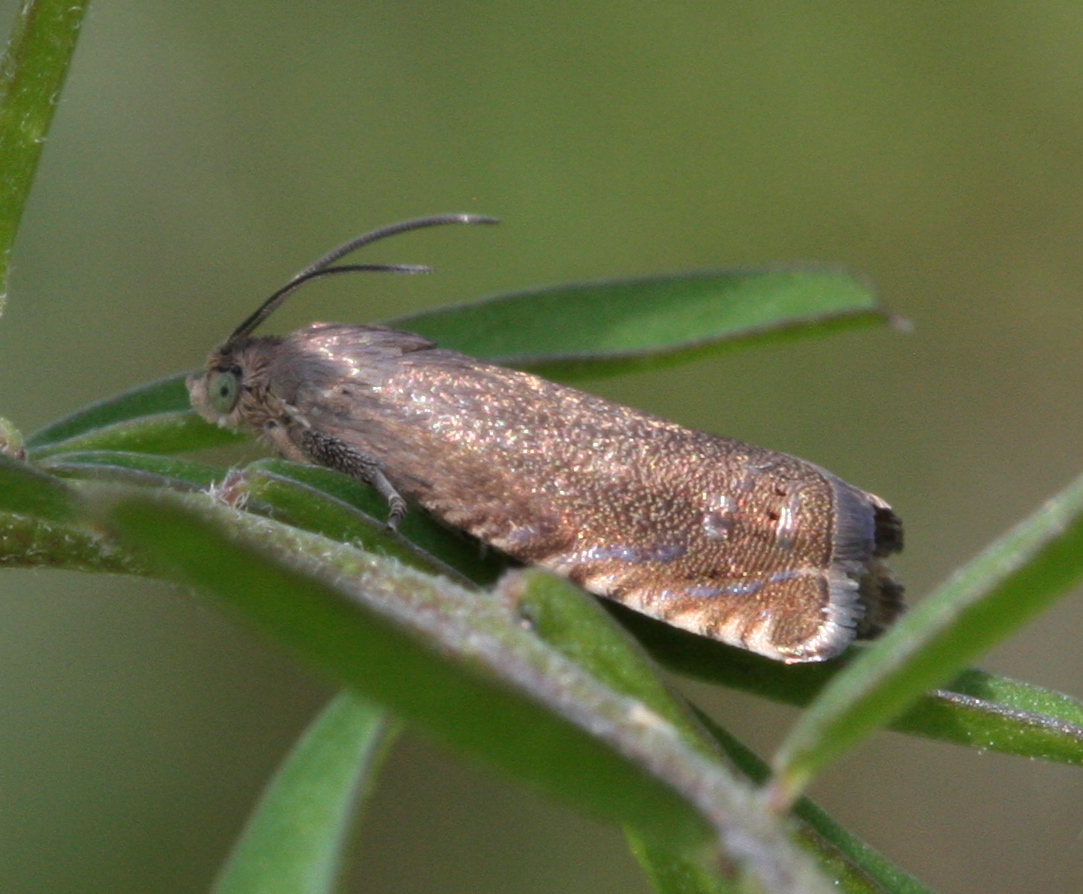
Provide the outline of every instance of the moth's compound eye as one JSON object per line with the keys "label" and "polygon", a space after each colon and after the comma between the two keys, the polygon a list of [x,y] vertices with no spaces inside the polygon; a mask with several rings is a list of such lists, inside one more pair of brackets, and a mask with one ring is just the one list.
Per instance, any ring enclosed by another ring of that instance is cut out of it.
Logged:
{"label": "moth's compound eye", "polygon": [[209,400],[214,409],[220,413],[227,414],[231,412],[237,403],[239,392],[239,377],[234,371],[216,372],[210,379],[208,391]]}

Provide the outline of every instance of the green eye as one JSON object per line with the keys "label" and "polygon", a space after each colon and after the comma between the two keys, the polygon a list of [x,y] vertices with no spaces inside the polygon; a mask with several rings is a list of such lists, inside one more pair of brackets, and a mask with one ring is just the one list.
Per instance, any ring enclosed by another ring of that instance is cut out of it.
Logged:
{"label": "green eye", "polygon": [[216,373],[210,380],[208,391],[209,400],[214,410],[226,415],[232,411],[238,400],[239,386],[239,376],[232,371]]}

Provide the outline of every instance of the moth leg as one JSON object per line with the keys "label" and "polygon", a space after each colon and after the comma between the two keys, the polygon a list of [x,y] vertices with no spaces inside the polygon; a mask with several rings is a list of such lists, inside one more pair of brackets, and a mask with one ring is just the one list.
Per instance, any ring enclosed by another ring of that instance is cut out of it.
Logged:
{"label": "moth leg", "polygon": [[407,512],[407,503],[387,478],[375,459],[336,438],[306,429],[300,433],[301,449],[308,460],[336,469],[373,487],[389,504],[388,528],[395,531]]}
{"label": "moth leg", "polygon": [[310,463],[314,460],[291,438],[289,430],[282,424],[275,422],[264,426],[263,432],[266,438],[270,441],[281,456],[290,460],[301,463]]}
{"label": "moth leg", "polygon": [[386,524],[391,531],[397,531],[399,524],[407,512],[407,504],[405,500],[396,490],[376,464],[372,462],[371,469],[371,478],[358,477],[370,484],[382,496],[389,502],[389,513]]}

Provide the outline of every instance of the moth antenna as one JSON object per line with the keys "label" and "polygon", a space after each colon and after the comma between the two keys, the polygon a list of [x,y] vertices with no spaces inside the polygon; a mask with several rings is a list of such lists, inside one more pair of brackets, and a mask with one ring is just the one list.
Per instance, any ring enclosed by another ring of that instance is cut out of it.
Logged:
{"label": "moth antenna", "polygon": [[386,226],[369,232],[348,241],[325,255],[298,273],[286,284],[274,293],[237,327],[227,341],[227,345],[248,335],[284,302],[286,298],[304,284],[321,276],[352,272],[388,272],[413,274],[431,272],[431,268],[419,265],[349,265],[331,266],[346,255],[372,243],[394,235],[423,228],[453,224],[497,224],[499,219],[487,216],[465,213],[455,213],[413,219]]}
{"label": "moth antenna", "polygon": [[264,320],[291,294],[305,284],[315,279],[334,274],[360,272],[388,272],[409,274],[426,273],[432,272],[432,268],[424,265],[343,265],[314,270],[296,276],[275,292],[229,336],[226,344],[231,344],[249,334]]}
{"label": "moth antenna", "polygon": [[465,213],[454,213],[413,219],[389,225],[354,238],[336,248],[298,273],[293,279],[300,278],[318,270],[328,267],[344,256],[369,244],[402,233],[429,227],[453,224],[497,224],[499,220],[489,216]]}

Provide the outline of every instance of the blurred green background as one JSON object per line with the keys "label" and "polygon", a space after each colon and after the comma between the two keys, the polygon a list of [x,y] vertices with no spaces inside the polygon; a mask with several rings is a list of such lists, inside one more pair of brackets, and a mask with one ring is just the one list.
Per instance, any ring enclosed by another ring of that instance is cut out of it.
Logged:
{"label": "blurred green background", "polygon": [[[327,282],[285,308],[267,331],[285,331],[317,318],[363,322],[515,288],[577,279],[794,261],[836,262],[872,277],[888,305],[914,322],[912,334],[867,329],[813,342],[760,348],[657,373],[586,383],[587,388],[705,429],[800,454],[889,499],[907,522],[907,553],[898,565],[914,600],[1083,468],[1083,10],[1077,2],[983,3],[604,2],[588,4],[171,2],[96,0],[89,15],[16,248],[9,306],[0,324],[0,412],[28,432],[86,403],[196,365],[269,291],[341,239],[378,225],[433,211],[481,211],[503,218],[500,229],[431,231],[387,243],[364,260],[435,264],[438,275]],[[205,890],[269,772],[331,688],[187,593],[139,581],[46,572],[0,574],[0,891],[181,892]],[[952,892],[1079,891],[1083,885],[1083,775],[1073,770],[883,734],[839,765],[812,792],[839,818],[936,888]],[[648,889],[614,829],[597,825],[412,736],[392,756],[358,849],[357,892],[642,892]],[[1082,593],[986,657],[981,666],[1083,696]],[[681,682],[712,714],[768,754],[793,716],[790,709]],[[3,0],[5,28],[17,4]]]}

